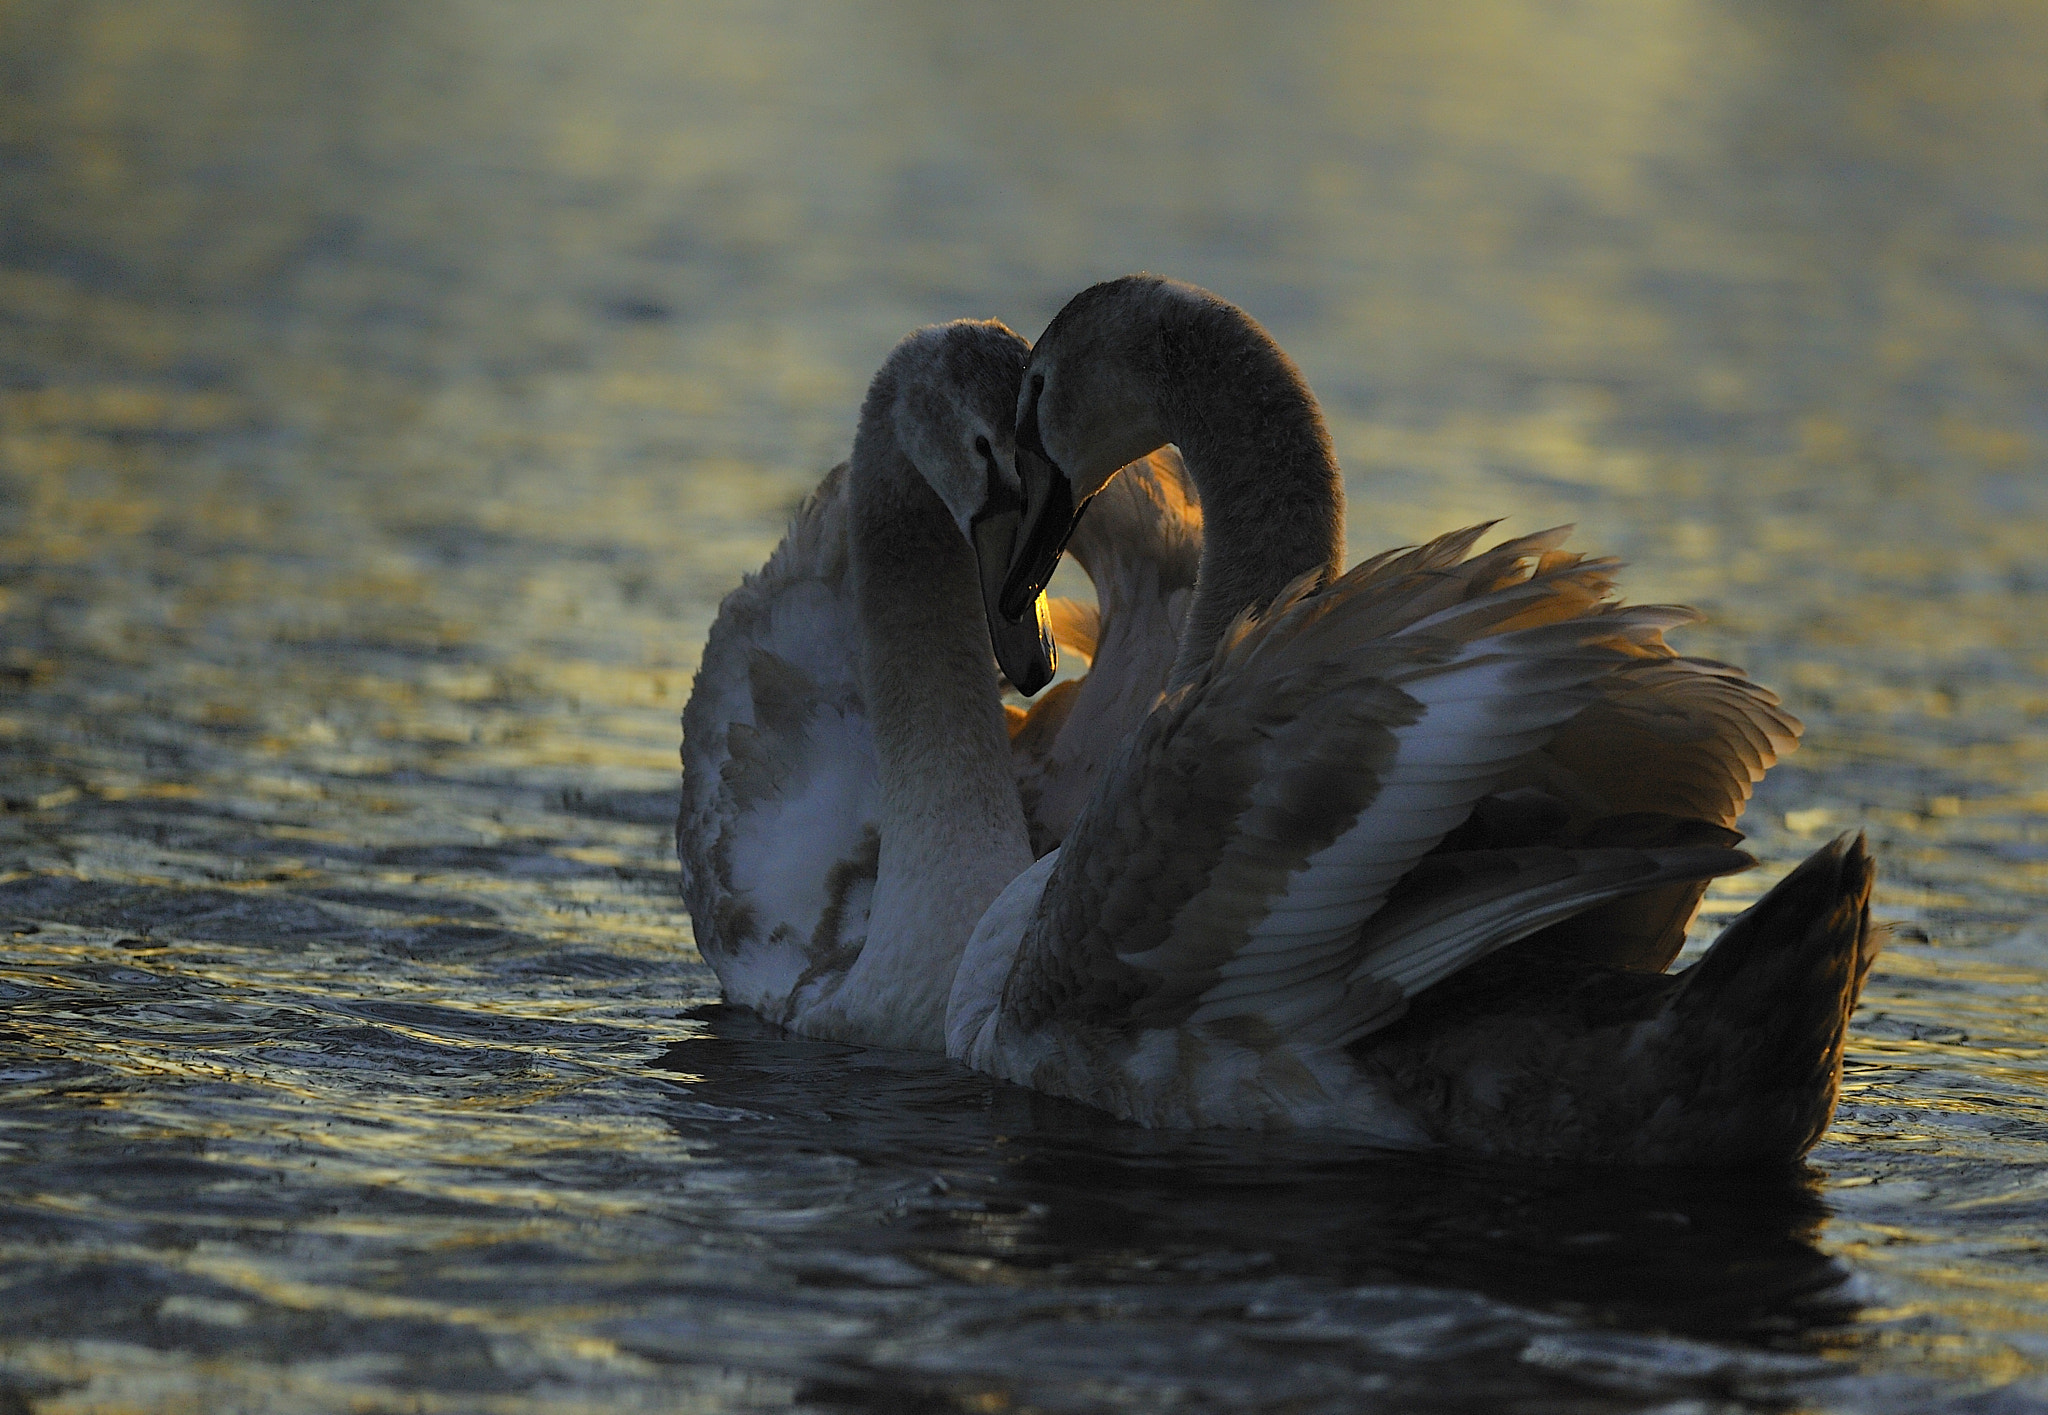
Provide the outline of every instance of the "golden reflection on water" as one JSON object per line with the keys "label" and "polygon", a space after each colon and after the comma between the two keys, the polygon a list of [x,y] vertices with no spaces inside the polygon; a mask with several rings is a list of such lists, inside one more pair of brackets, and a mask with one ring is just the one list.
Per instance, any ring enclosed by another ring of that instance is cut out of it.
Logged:
{"label": "golden reflection on water", "polygon": [[[1086,281],[1144,267],[1207,283],[1268,321],[1322,394],[1350,481],[1355,552],[1498,516],[1511,531],[1574,520],[1581,544],[1628,556],[1630,594],[1708,608],[1687,647],[1748,664],[1810,724],[1804,750],[1767,783],[1748,822],[1766,868],[1716,887],[1708,930],[1837,830],[1870,829],[1883,859],[1880,910],[1905,927],[1868,993],[1837,1134],[1815,1157],[1831,1177],[1825,1245],[1884,1294],[1840,1343],[1845,1361],[1936,1365],[1960,1382],[2040,1376],[2048,1286],[2037,1250],[2048,986],[2048,550],[2042,383],[2048,299],[2047,11],[2026,2],[1812,8],[1757,0],[1258,6],[735,5],[35,4],[0,4],[0,776],[0,882],[44,874],[271,901],[317,888],[413,892],[425,911],[466,900],[538,946],[669,968],[685,938],[658,803],[674,785],[676,721],[716,599],[768,553],[792,504],[842,452],[867,374],[897,335],[930,319],[999,314],[1029,334]],[[53,991],[19,1026],[24,1047],[89,1069],[73,1099],[150,1138],[289,1172],[597,1223],[653,1199],[507,1179],[536,1153],[612,1151],[645,1168],[689,1164],[693,1150],[649,1114],[577,1100],[629,1082],[704,976],[640,990],[605,975],[502,986],[476,961],[379,960],[316,938],[299,953],[62,921],[10,939],[0,976]],[[110,1028],[92,971],[124,962],[257,1011],[413,999],[440,1021],[378,1025],[437,1048],[520,1052],[524,1072],[419,1077],[407,1104],[320,1054]],[[198,1268],[268,1302],[498,1324],[544,1346],[574,1322],[372,1293],[338,1267],[313,1286],[221,1239]],[[201,1398],[179,1359],[43,1342],[38,1368],[91,1383],[46,1409]],[[341,1361],[292,1376],[250,1361],[236,1389],[339,1403],[382,1379]],[[464,1036],[468,1015],[612,1027],[604,1040]],[[300,1232],[400,1231],[424,1218],[247,1218]],[[252,1095],[196,1111],[178,1087],[226,1080]],[[585,1331],[563,1361],[639,1362]],[[233,1327],[233,1302],[186,1293],[190,1313]],[[482,1242],[471,1220],[446,1219],[442,1242]]]}

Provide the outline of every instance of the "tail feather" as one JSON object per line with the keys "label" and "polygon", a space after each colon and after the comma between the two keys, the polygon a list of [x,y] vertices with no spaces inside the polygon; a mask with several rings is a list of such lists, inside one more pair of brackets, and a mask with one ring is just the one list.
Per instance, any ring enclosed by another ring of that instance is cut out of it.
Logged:
{"label": "tail feather", "polygon": [[1880,944],[1869,918],[1874,868],[1861,833],[1840,837],[1810,857],[1728,927],[1700,962],[1686,972],[1671,1007],[1685,1066],[1701,1104],[1692,1114],[1721,1113],[1730,1123],[1726,1142],[1755,1159],[1795,1158],[1815,1143],[1832,1118],[1838,1094],[1847,1024]]}

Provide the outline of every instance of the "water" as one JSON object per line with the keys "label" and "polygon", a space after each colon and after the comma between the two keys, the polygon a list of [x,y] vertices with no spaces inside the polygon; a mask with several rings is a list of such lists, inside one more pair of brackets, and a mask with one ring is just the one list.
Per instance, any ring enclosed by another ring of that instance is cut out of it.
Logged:
{"label": "water", "polygon": [[[1438,5],[540,4],[0,3],[0,1395],[0,1411],[1165,1410],[2016,1410],[2048,1407],[2048,537],[2047,11],[2024,0],[1948,6],[1684,0]],[[1708,609],[1686,647],[1747,663],[1809,723],[1807,745],[1763,786],[1746,822],[1766,868],[1716,890],[1702,934],[1838,829],[1867,828],[1881,858],[1880,913],[1900,926],[1855,1022],[1845,1105],[1805,1173],[1771,1181],[1496,1167],[1295,1140],[1145,1134],[927,1060],[786,1039],[719,1005],[677,905],[670,847],[677,717],[716,598],[771,548],[787,509],[844,450],[866,376],[903,330],[936,318],[999,314],[1030,334],[1081,284],[1142,266],[1208,284],[1266,320],[1324,396],[1351,484],[1355,551],[1498,515],[1515,531],[1576,520],[1579,543],[1629,557],[1629,593]]]}

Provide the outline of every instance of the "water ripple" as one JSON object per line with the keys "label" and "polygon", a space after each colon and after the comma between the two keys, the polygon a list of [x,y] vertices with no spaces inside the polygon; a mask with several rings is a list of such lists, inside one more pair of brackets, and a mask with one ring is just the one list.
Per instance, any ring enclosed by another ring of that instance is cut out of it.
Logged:
{"label": "water ripple", "polygon": [[[1077,7],[1024,26],[963,6],[296,6],[197,0],[172,7],[0,6],[0,1021],[0,1415],[118,1410],[1480,1411],[2013,1410],[2048,1408],[2048,784],[2043,453],[2048,194],[2037,172],[2048,21],[2038,6],[1585,5]],[[1870,831],[1893,938],[1854,1026],[1839,1122],[1802,1172],[1768,1178],[1603,1172],[1379,1153],[1329,1137],[1146,1133],[934,1060],[798,1040],[719,1004],[675,902],[676,721],[711,614],[846,443],[869,371],[906,328],[971,313],[1034,330],[1084,281],[1140,267],[1188,276],[1246,303],[1302,362],[1349,473],[1354,555],[1498,515],[1515,531],[1575,520],[1578,545],[1627,558],[1633,598],[1701,604],[1686,650],[1745,663],[1809,724],[1805,748],[1761,785],[1745,823],[1765,870],[1716,885],[1699,938],[1836,831]]]}

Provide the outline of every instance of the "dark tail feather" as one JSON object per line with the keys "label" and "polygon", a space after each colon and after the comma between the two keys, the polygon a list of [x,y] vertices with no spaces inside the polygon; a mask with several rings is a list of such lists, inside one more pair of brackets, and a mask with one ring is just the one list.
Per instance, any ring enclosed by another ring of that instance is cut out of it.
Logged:
{"label": "dark tail feather", "polygon": [[1874,868],[1861,834],[1841,836],[1809,858],[1726,928],[1701,961],[1686,972],[1672,1006],[1700,1099],[1716,1101],[1700,1110],[1726,1116],[1725,1155],[1730,1161],[1792,1161],[1805,1153],[1827,1128],[1837,1100],[1848,1020],[1880,945],[1868,918]]}

